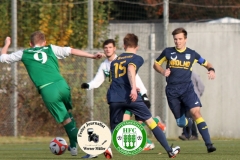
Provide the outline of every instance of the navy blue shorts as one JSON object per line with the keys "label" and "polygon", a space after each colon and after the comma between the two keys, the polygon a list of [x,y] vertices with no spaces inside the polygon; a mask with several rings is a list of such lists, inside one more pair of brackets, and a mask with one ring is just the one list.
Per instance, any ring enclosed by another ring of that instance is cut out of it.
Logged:
{"label": "navy blue shorts", "polygon": [[149,109],[147,107],[144,102],[141,101],[141,102],[121,103],[109,103],[110,107],[110,125],[112,132],[116,126],[123,121],[123,116],[126,110],[130,111],[131,113],[135,115],[135,119],[139,121],[144,121],[152,117],[152,116]]}
{"label": "navy blue shorts", "polygon": [[197,107],[197,106],[202,107],[200,100],[194,90],[194,87],[191,81],[188,83],[181,84],[175,85],[167,85],[165,90],[168,102],[168,104],[175,118],[176,119],[180,118],[180,117],[192,108]]}

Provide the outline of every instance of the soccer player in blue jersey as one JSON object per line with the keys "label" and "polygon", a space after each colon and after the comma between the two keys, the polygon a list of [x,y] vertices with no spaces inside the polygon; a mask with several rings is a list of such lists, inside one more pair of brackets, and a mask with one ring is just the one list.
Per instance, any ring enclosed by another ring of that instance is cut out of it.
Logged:
{"label": "soccer player in blue jersey", "polygon": [[[101,63],[95,76],[90,82],[86,83],[82,83],[81,88],[89,90],[97,88],[107,79],[108,79],[109,83],[110,76],[109,71],[110,73],[110,65],[113,60],[117,58],[117,54],[115,53],[116,49],[115,42],[113,39],[108,39],[103,42],[103,46],[104,54],[106,55],[106,59]],[[140,93],[144,103],[145,103],[148,108],[152,107],[151,106],[151,104],[147,96],[147,90],[138,74],[136,74],[136,83],[137,89],[138,87],[140,91],[138,92]],[[147,138],[147,142],[143,150],[145,150],[145,151],[154,149],[155,145],[154,144],[151,140]],[[163,131],[164,131],[166,127],[165,124],[161,123],[158,118],[153,118],[154,120]],[[126,120],[130,120],[131,118],[131,114],[129,111],[125,111],[124,118],[123,116],[123,121]],[[96,155],[92,155],[86,154],[88,155],[81,157],[84,158],[95,158],[98,156]],[[145,123],[143,123],[139,122],[144,126],[145,126]]]}
{"label": "soccer player in blue jersey", "polygon": [[113,131],[117,125],[122,122],[122,118],[126,110],[127,110],[134,114],[137,120],[144,121],[151,130],[156,138],[161,144],[164,148],[168,154],[170,158],[174,157],[178,154],[180,150],[179,146],[172,148],[169,146],[165,136],[162,130],[158,127],[145,103],[143,101],[141,97],[138,93],[136,85],[136,74],[139,69],[142,65],[144,61],[142,57],[136,54],[138,47],[138,37],[133,34],[127,34],[124,38],[124,48],[125,52],[120,55],[111,63],[110,68],[111,84],[108,90],[107,94],[107,98],[110,108],[110,127]]}
{"label": "soccer player in blue jersey", "polygon": [[[185,137],[191,138],[191,133],[192,119],[190,118],[187,119],[185,116],[186,111],[189,111],[197,125],[199,131],[205,143],[208,153],[213,152],[217,149],[213,145],[211,141],[207,125],[202,116],[200,112],[200,108],[202,105],[197,95],[194,91],[194,87],[191,80],[192,68],[194,63],[198,63],[203,66],[208,70],[208,79],[215,79],[215,71],[211,63],[210,63],[203,58],[195,51],[191,49],[186,47],[187,35],[187,31],[183,28],[176,28],[172,33],[175,45],[175,47],[171,47],[164,49],[158,58],[157,58],[153,67],[156,71],[160,73],[166,77],[167,85],[165,90],[169,106],[174,116],[179,127],[188,127],[188,133]],[[167,62],[165,70],[162,66],[163,62]]]}
{"label": "soccer player in blue jersey", "polygon": [[62,124],[67,134],[70,141],[70,150],[72,155],[77,155],[77,150],[76,146],[78,129],[72,115],[72,104],[71,97],[70,88],[65,80],[60,73],[58,63],[58,59],[62,59],[67,57],[73,55],[95,59],[98,59],[105,55],[98,53],[94,55],[80,50],[68,47],[62,47],[54,45],[46,45],[45,35],[39,31],[35,31],[30,37],[30,44],[31,48],[26,49],[17,51],[10,54],[6,54],[11,43],[11,38],[7,37],[5,40],[5,44],[1,51],[0,62],[7,63],[11,63],[19,61],[23,62],[30,77],[35,86],[41,95],[46,107],[51,114],[57,122]]}

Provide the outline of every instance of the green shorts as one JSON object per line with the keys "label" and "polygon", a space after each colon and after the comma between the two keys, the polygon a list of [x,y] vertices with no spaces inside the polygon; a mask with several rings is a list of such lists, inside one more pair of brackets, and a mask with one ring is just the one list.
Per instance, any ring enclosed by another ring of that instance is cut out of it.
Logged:
{"label": "green shorts", "polygon": [[47,108],[54,118],[58,123],[61,123],[68,118],[69,118],[68,110],[72,109],[72,105],[70,88],[65,80],[59,80],[61,81],[55,82],[46,86],[41,89],[40,88],[40,93],[45,104]]}

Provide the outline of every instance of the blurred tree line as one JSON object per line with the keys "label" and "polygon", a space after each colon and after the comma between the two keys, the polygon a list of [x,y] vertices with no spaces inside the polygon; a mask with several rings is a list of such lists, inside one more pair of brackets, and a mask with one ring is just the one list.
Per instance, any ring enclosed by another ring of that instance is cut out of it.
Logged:
{"label": "blurred tree line", "polygon": [[[88,24],[87,1],[88,0],[19,0],[17,1],[18,15],[17,13],[18,30],[18,46],[23,47],[27,47],[28,45],[29,34],[36,30],[42,30],[47,36],[47,42],[63,46],[72,46],[78,48],[87,48],[88,29],[87,22]],[[107,28],[110,20],[151,20],[162,19],[163,15],[163,0],[128,0],[120,1],[94,0],[94,48],[101,48],[101,44],[105,38],[106,39],[109,32]],[[240,18],[240,0],[181,0],[169,0],[169,20],[176,20],[191,21],[205,19],[213,19],[227,17]],[[0,11],[1,16],[0,19],[0,40],[4,43],[4,38],[11,34],[11,1],[7,0],[1,0]]]}
{"label": "blurred tree line", "polygon": [[[215,19],[219,18],[226,17],[240,18],[240,0],[169,0],[169,18],[171,22],[171,20],[182,21],[189,21],[204,20]],[[111,13],[112,20],[155,20],[163,18],[163,0],[129,0],[125,1],[114,1],[115,9]]]}
{"label": "blurred tree line", "polygon": [[[44,32],[47,36],[47,42],[50,44],[54,44],[62,46],[73,46],[76,48],[87,48],[88,17],[87,1],[83,0],[18,0],[17,3],[18,43],[18,46],[23,47],[28,47],[29,35],[36,30],[40,30]],[[108,32],[107,28],[108,24],[109,13],[111,9],[112,1],[105,2],[99,1],[94,1],[94,47],[97,48],[101,47],[101,44],[106,37]],[[7,0],[1,0],[0,9],[1,16],[0,19],[0,38],[2,42],[6,36],[9,36],[11,32],[11,1]]]}

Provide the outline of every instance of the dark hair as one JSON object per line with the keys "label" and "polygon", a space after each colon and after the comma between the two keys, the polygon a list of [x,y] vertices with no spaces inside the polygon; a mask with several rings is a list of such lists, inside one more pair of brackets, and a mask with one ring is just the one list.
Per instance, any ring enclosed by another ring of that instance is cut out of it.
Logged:
{"label": "dark hair", "polygon": [[136,48],[138,45],[138,38],[135,34],[129,33],[124,37],[123,41],[126,48],[127,47],[132,47]]}
{"label": "dark hair", "polygon": [[176,28],[172,33],[173,36],[180,33],[183,33],[185,38],[187,38],[187,31],[183,28]]}
{"label": "dark hair", "polygon": [[39,43],[41,43],[45,41],[45,35],[40,31],[36,31],[32,33],[30,37],[30,41],[33,46]]}
{"label": "dark hair", "polygon": [[104,46],[109,44],[112,43],[115,48],[115,40],[111,39],[108,39],[103,42],[103,46],[102,46],[104,49]]}

